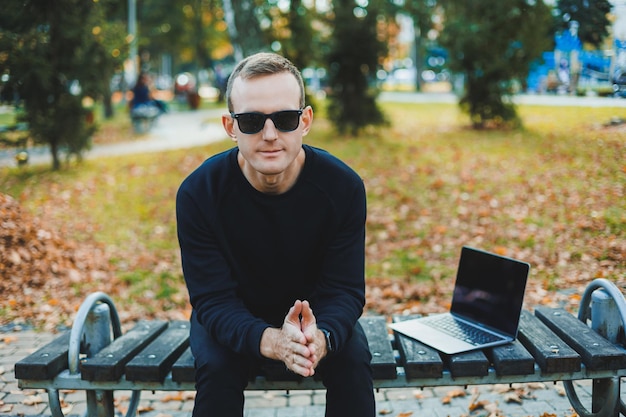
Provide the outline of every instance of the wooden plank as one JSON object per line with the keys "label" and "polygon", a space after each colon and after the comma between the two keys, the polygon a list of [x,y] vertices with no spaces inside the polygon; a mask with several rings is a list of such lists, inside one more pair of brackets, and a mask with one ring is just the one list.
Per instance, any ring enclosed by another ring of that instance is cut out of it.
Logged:
{"label": "wooden plank", "polygon": [[189,321],[175,321],[170,324],[166,331],[161,334],[149,345],[139,353],[127,364],[125,369],[126,379],[132,381],[155,382],[162,382],[170,371],[171,367],[178,358],[185,350],[189,345]]}
{"label": "wooden plank", "polygon": [[372,355],[371,365],[374,379],[397,379],[396,361],[389,337],[389,332],[387,326],[385,316],[366,316],[360,318],[359,321],[367,338],[369,349]]}
{"label": "wooden plank", "polygon": [[554,373],[575,372],[580,371],[581,367],[581,357],[551,330],[547,327],[536,317],[527,311],[523,311],[520,318],[520,326],[518,335],[518,339],[532,355],[544,374]]}
{"label": "wooden plank", "polygon": [[571,347],[581,355],[583,363],[591,370],[614,370],[626,368],[626,352],[616,346],[562,308],[555,308],[537,307],[534,314]]}
{"label": "wooden plank", "polygon": [[195,375],[194,358],[190,348],[187,348],[184,352],[174,364],[172,367],[172,380],[179,383],[188,383],[195,382]]}
{"label": "wooden plank", "polygon": [[483,351],[479,350],[451,355],[444,355],[444,360],[447,364],[453,377],[482,376],[487,376],[489,370],[490,362]]}
{"label": "wooden plank", "polygon": [[68,356],[70,332],[66,332],[52,341],[15,364],[15,379],[40,380],[47,380],[52,379],[60,372],[68,368]]}
{"label": "wooden plank", "polygon": [[[398,332],[394,332],[394,335],[400,356],[401,363],[404,368],[407,379],[428,378],[442,378],[444,365],[441,357],[439,351]],[[418,316],[394,316],[393,321],[407,320]]]}
{"label": "wooden plank", "polygon": [[161,333],[167,328],[168,323],[164,321],[156,321],[139,321],[134,328],[115,340],[109,345],[103,349],[93,357],[84,360],[81,364],[81,376],[83,380],[94,381],[116,381],[120,379],[123,374],[125,365],[139,352],[149,344]]}
{"label": "wooden plank", "polygon": [[495,347],[486,355],[489,357],[498,376],[519,375],[528,375],[534,373],[534,358],[522,344],[517,339],[511,343],[504,345]]}

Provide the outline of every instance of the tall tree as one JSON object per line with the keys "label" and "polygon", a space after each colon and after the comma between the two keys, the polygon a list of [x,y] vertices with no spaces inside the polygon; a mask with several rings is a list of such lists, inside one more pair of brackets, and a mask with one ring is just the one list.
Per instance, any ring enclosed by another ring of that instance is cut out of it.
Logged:
{"label": "tall tree", "polygon": [[[295,66],[303,70],[309,67],[318,67],[323,64],[323,56],[328,35],[328,26],[323,15],[319,14],[314,5],[307,6],[304,0],[291,0],[287,8],[279,6],[273,2],[265,2],[259,8],[262,12],[262,21],[268,23],[264,25],[264,31],[266,38],[272,45],[272,49],[280,53],[293,62]],[[306,102],[314,106],[315,104],[307,89]],[[319,30],[313,30],[314,25]]]}
{"label": "tall tree", "polygon": [[224,9],[232,9],[232,24],[235,26],[229,29],[231,36],[231,42],[234,46],[235,50],[239,49],[244,57],[269,48],[269,44],[265,38],[260,26],[259,19],[259,11],[254,0],[240,0],[236,1],[228,0],[224,0],[224,5],[231,4]]}
{"label": "tall tree", "polygon": [[510,96],[515,93],[517,84],[527,77],[531,63],[550,47],[552,37],[550,33],[552,15],[549,8],[540,0],[513,0],[505,2],[501,0],[441,0],[445,11],[445,26],[440,39],[442,45],[448,49],[450,69],[464,75],[464,91],[460,100],[460,107],[468,113],[475,128],[482,128],[488,126],[498,127],[516,125],[521,122]]}
{"label": "tall tree", "polygon": [[99,2],[75,0],[25,0],[5,2],[0,19],[0,51],[0,72],[8,73],[11,86],[15,88],[23,101],[24,112],[19,118],[29,124],[30,135],[35,142],[49,145],[53,160],[52,165],[55,170],[61,168],[60,153],[63,149],[69,156],[74,155],[80,158],[83,151],[90,146],[90,139],[95,129],[91,112],[84,104],[86,99],[102,91],[102,82],[108,83],[110,72],[109,53],[99,38],[102,29],[100,8],[105,1]]}
{"label": "tall tree", "polygon": [[414,27],[414,35],[415,33],[414,44],[415,70],[417,71],[416,78],[416,89],[421,91],[421,82],[420,71],[423,65],[422,60],[426,53],[425,46],[428,33],[434,26],[432,19],[437,7],[437,0],[404,0],[401,4],[401,10],[412,18]]}
{"label": "tall tree", "polygon": [[232,54],[232,48],[228,43],[227,25],[224,19],[224,13],[221,0],[143,0],[138,5],[138,39],[140,54],[150,60],[143,65],[151,66],[158,62],[159,58],[165,55],[172,57],[175,71],[195,71],[211,67],[215,60],[222,59],[225,55]]}
{"label": "tall tree", "polygon": [[556,27],[557,31],[569,30],[570,22],[574,21],[578,22],[578,36],[583,43],[587,43],[595,47],[599,47],[608,35],[608,29],[611,24],[607,16],[611,11],[612,6],[610,0],[558,0],[555,11]]}
{"label": "tall tree", "polygon": [[367,126],[384,124],[386,120],[376,101],[378,90],[375,83],[379,60],[386,52],[386,44],[378,37],[377,22],[381,8],[378,1],[334,0],[333,5],[334,14],[332,42],[327,59],[329,71],[330,100],[328,107],[328,117],[340,133],[358,134],[361,129]]}

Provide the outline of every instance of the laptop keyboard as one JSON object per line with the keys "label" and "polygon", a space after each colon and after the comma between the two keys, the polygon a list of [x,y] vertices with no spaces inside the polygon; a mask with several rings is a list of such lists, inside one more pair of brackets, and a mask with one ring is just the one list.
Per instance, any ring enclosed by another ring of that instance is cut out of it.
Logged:
{"label": "laptop keyboard", "polygon": [[477,346],[497,341],[502,340],[502,337],[490,333],[461,321],[450,315],[436,315],[427,317],[422,321],[429,326],[435,328],[456,338]]}

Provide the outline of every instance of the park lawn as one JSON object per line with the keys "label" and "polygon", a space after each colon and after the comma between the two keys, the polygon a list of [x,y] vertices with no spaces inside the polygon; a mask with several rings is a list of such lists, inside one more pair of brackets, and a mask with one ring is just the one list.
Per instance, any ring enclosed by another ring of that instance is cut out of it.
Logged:
{"label": "park lawn", "polygon": [[[323,117],[316,117],[313,131],[304,139],[307,143],[327,149],[347,162],[363,177],[368,195],[366,270],[368,282],[368,310],[383,313],[405,311],[425,313],[446,309],[461,245],[469,245],[529,261],[532,266],[526,301],[529,305],[557,303],[568,308],[576,308],[579,293],[593,278],[604,277],[624,286],[626,278],[626,128],[604,126],[614,116],[624,116],[625,109],[561,107],[519,106],[525,129],[512,131],[476,131],[468,128],[468,118],[453,104],[404,104],[385,103],[381,106],[392,122],[390,127],[369,130],[359,138],[337,136]],[[102,244],[123,289],[115,288],[121,310],[132,309],[136,315],[157,315],[169,311],[188,310],[177,245],[174,200],[180,181],[206,158],[233,145],[226,141],[195,149],[90,160],[55,173],[46,166],[2,170],[0,189],[18,200],[23,208],[70,240]]]}

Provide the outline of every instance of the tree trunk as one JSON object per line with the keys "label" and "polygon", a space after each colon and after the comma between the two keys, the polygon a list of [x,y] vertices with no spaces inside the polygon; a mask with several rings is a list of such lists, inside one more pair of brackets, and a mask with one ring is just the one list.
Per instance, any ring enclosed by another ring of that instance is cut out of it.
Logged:
{"label": "tree trunk", "polygon": [[238,62],[243,59],[243,54],[237,29],[236,24],[234,11],[232,1],[230,0],[223,0],[224,15],[227,25],[229,34],[231,39],[231,43],[233,47],[235,61]]}
{"label": "tree trunk", "polygon": [[50,142],[50,151],[52,158],[52,168],[55,172],[56,171],[60,170],[61,165],[58,153],[58,147],[57,142],[58,141],[54,140]]}

